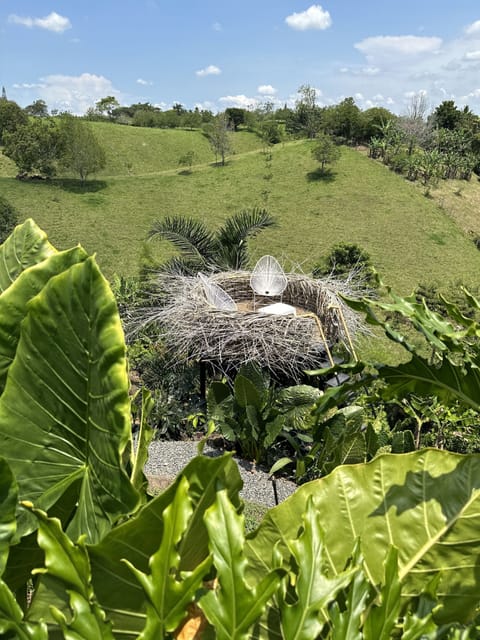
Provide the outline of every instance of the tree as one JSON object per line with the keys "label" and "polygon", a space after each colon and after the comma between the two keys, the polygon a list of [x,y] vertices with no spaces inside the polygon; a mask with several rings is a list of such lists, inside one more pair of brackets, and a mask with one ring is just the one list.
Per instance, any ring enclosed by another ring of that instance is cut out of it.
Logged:
{"label": "tree", "polygon": [[2,86],[1,99],[3,100],[7,100],[7,95],[6,90],[4,86]]}
{"label": "tree", "polygon": [[7,199],[0,195],[0,244],[3,243],[13,230],[18,223],[18,212],[7,200]]}
{"label": "tree", "polygon": [[348,97],[337,105],[327,108],[324,114],[324,119],[325,129],[331,134],[343,139],[349,143],[356,142],[361,136],[361,114],[360,110],[352,97]]}
{"label": "tree", "polygon": [[212,149],[215,155],[215,163],[219,155],[221,159],[221,165],[224,166],[226,157],[231,151],[231,145],[228,119],[225,113],[219,113],[211,123],[206,126],[205,130]]}
{"label": "tree", "polygon": [[327,171],[326,166],[336,163],[341,155],[341,151],[329,135],[325,134],[320,134],[317,138],[315,145],[312,149],[311,152],[316,161],[320,162],[320,172],[324,175]]}
{"label": "tree", "polygon": [[233,124],[234,130],[237,131],[240,124],[245,124],[246,118],[246,110],[241,108],[231,107],[225,110],[225,114],[229,122]]}
{"label": "tree", "polygon": [[244,210],[228,218],[222,226],[215,232],[211,232],[204,223],[188,217],[180,216],[168,217],[162,220],[155,221],[148,235],[149,239],[160,237],[170,241],[180,251],[179,255],[166,262],[162,267],[162,271],[192,275],[202,270],[210,270],[219,271],[233,269],[245,269],[249,263],[248,239],[253,238],[258,232],[275,224],[274,218],[264,209]]}
{"label": "tree", "polygon": [[361,132],[361,137],[363,141],[369,143],[372,137],[377,137],[380,130],[387,121],[396,121],[397,117],[389,110],[383,107],[373,107],[360,113],[360,119],[359,124]]}
{"label": "tree", "polygon": [[184,154],[180,157],[178,161],[178,165],[181,166],[187,167],[188,174],[189,172],[190,174],[194,160],[196,156],[195,151],[191,150],[190,150]]}
{"label": "tree", "polygon": [[64,152],[61,158],[61,163],[62,167],[79,175],[82,184],[84,184],[89,175],[96,172],[104,167],[106,163],[106,158],[104,150],[97,140],[89,124],[76,117],[65,115],[61,119],[60,127],[64,142]]}
{"label": "tree", "polygon": [[58,163],[64,151],[64,141],[60,130],[56,122],[51,118],[33,118],[13,131],[4,135],[4,154],[15,162],[21,174],[35,173],[50,177],[56,174]]}
{"label": "tree", "polygon": [[108,115],[108,117],[112,117],[112,111],[120,106],[118,100],[113,96],[106,96],[95,103],[95,107],[96,111],[102,115]]}
{"label": "tree", "polygon": [[25,107],[24,110],[29,116],[40,117],[48,117],[48,108],[44,100],[38,99],[33,102],[32,104]]}
{"label": "tree", "polygon": [[28,116],[18,104],[12,101],[3,98],[0,102],[0,144],[2,144],[4,139],[4,134],[15,131],[18,127],[27,123],[28,121]]}
{"label": "tree", "polygon": [[445,100],[438,106],[437,106],[432,115],[432,122],[435,127],[453,130],[461,123],[462,117],[462,111],[455,106],[455,102],[452,100]]}
{"label": "tree", "polygon": [[317,95],[317,90],[309,85],[305,84],[300,86],[297,93],[299,97],[296,103],[296,110],[288,115],[286,123],[287,131],[294,134],[301,135],[311,139],[316,137],[321,125],[321,118],[322,110],[316,105]]}
{"label": "tree", "polygon": [[260,137],[264,145],[268,146],[276,144],[282,141],[283,137],[283,133],[281,125],[277,121],[273,120],[265,120],[260,122],[257,131],[258,136]]}

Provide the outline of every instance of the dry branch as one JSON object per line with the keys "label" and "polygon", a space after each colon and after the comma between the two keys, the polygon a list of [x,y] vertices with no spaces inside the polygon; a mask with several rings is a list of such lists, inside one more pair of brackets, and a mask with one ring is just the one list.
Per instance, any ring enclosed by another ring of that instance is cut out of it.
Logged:
{"label": "dry branch", "polygon": [[288,284],[282,296],[282,302],[296,307],[297,315],[282,316],[259,313],[258,308],[273,303],[271,298],[255,297],[255,312],[253,308],[253,292],[250,286],[250,273],[242,271],[211,274],[210,279],[225,290],[235,301],[240,309],[236,311],[223,311],[215,309],[207,303],[201,282],[195,277],[165,274],[159,276],[159,304],[143,312],[141,325],[154,323],[166,346],[174,352],[178,361],[202,360],[224,370],[230,367],[237,368],[243,363],[254,361],[274,372],[297,380],[305,369],[317,367],[326,359],[326,348],[314,314],[318,318],[329,345],[342,341],[348,349],[349,343],[338,309],[343,314],[349,334],[354,337],[361,328],[359,318],[343,301],[339,294],[352,295],[355,291],[351,281],[332,278],[315,279],[302,274],[287,274]]}

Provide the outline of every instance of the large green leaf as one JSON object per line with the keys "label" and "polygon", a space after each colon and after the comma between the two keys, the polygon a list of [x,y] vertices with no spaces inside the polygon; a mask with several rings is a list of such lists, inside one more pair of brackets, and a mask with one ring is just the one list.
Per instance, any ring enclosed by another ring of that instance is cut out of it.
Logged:
{"label": "large green leaf", "polygon": [[436,574],[441,573],[437,594],[442,605],[439,617],[446,620],[469,619],[478,603],[480,587],[480,536],[480,455],[463,456],[436,450],[426,450],[402,455],[384,455],[367,464],[338,467],[328,476],[301,486],[294,495],[268,513],[252,538],[246,542],[246,550],[252,577],[259,581],[272,567],[269,550],[276,542],[285,559],[289,557],[288,541],[295,538],[309,497],[313,496],[325,534],[325,543],[332,572],[341,572],[354,548],[355,540],[360,536],[367,574],[373,585],[384,582],[383,559],[392,545],[398,548],[399,575],[405,596],[420,593]]}
{"label": "large green leaf", "polygon": [[80,246],[73,249],[53,254],[46,259],[28,268],[19,275],[13,284],[6,289],[0,296],[0,394],[4,387],[7,373],[14,357],[20,334],[21,323],[27,312],[28,302],[40,292],[50,278],[61,273],[73,265],[87,259],[87,254]]}
{"label": "large green leaf", "polygon": [[[115,301],[107,283],[99,271],[93,257],[52,278],[42,290],[28,305],[14,361],[10,367],[4,392],[0,399],[0,435],[2,439],[2,452],[18,480],[20,498],[31,501],[38,507],[48,511],[73,485],[76,491],[70,494],[72,517],[66,530],[73,539],[84,533],[91,542],[99,541],[117,519],[133,510],[138,502],[138,495],[132,486],[122,465],[122,454],[130,439],[130,416],[124,340]],[[34,524],[30,521],[22,523],[22,533],[28,532]]]}
{"label": "large green leaf", "polygon": [[278,589],[283,573],[280,569],[272,569],[256,583],[248,583],[244,577],[247,563],[244,554],[244,529],[243,516],[238,515],[228,498],[226,489],[218,490],[216,503],[209,508],[205,515],[206,523],[210,536],[210,545],[218,581],[217,585],[200,599],[199,603],[210,623],[214,626],[218,640],[245,640],[251,636],[248,632],[264,611],[267,603]]}
{"label": "large green leaf", "polygon": [[127,560],[140,571],[147,573],[149,568],[149,559],[158,549],[161,543],[164,530],[163,512],[174,499],[181,478],[186,478],[189,486],[188,495],[192,505],[193,511],[177,550],[180,557],[179,571],[192,571],[209,555],[208,534],[203,518],[205,511],[215,502],[217,482],[228,489],[229,498],[237,508],[240,504],[238,495],[242,482],[236,464],[228,454],[219,458],[200,456],[192,460],[168,489],[142,508],[131,520],[113,529],[99,544],[89,547],[95,591],[103,608],[114,621],[114,630],[122,629],[131,633],[133,638],[145,625],[146,596],[123,560]]}
{"label": "large green leaf", "polygon": [[326,621],[323,612],[329,603],[335,600],[339,591],[348,586],[358,569],[352,569],[329,576],[323,571],[326,564],[322,527],[316,515],[313,500],[309,498],[303,520],[303,527],[298,539],[290,542],[289,547],[297,569],[292,580],[293,584],[291,588],[295,597],[293,602],[288,602],[286,595],[290,593],[281,594],[279,598],[282,637],[286,640],[310,640],[318,636]]}
{"label": "large green leaf", "polygon": [[68,598],[70,611],[68,617],[55,607],[51,606],[53,616],[57,623],[62,629],[65,638],[88,640],[114,640],[111,629],[111,623],[106,620],[105,614],[97,602],[91,583],[91,575],[89,559],[86,550],[83,535],[75,545],[62,530],[60,520],[48,518],[45,513],[39,510],[32,510],[39,521],[38,536],[38,542],[45,554],[45,566],[35,572],[49,575],[64,592]]}
{"label": "large green leaf", "polygon": [[16,527],[16,511],[18,496],[16,483],[10,468],[6,462],[0,458],[0,576],[3,575],[11,541],[15,533]]}
{"label": "large green leaf", "polygon": [[33,221],[31,218],[22,224],[16,227],[12,233],[0,247],[0,293],[6,290],[17,277],[23,271],[29,267],[42,261],[57,252],[53,246],[48,242],[46,233],[41,230]]}
{"label": "large green leaf", "polygon": [[188,480],[183,476],[178,484],[174,499],[166,508],[162,515],[164,530],[159,548],[151,557],[149,562],[150,574],[145,574],[126,561],[147,596],[147,619],[145,627],[140,637],[141,640],[154,640],[165,637],[166,632],[173,632],[187,615],[187,607],[194,600],[196,592],[200,589],[211,564],[211,559],[208,555],[193,571],[179,573],[181,557],[178,551],[179,544],[186,531],[193,512],[191,501],[188,495]]}
{"label": "large green leaf", "polygon": [[244,408],[252,406],[259,411],[262,407],[262,399],[259,392],[254,384],[246,377],[240,374],[235,377],[234,388],[235,398],[240,407]]}
{"label": "large green leaf", "polygon": [[16,600],[14,595],[5,583],[0,578],[0,636],[7,639],[24,640],[48,640],[49,636],[45,622],[28,622],[24,620],[23,612]]}

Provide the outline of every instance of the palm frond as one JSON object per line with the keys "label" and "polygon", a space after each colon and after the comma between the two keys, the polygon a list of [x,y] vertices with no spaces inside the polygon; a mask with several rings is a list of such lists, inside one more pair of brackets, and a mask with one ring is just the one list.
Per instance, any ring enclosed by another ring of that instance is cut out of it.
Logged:
{"label": "palm frond", "polygon": [[183,256],[174,256],[158,266],[158,272],[177,276],[181,275],[186,276],[195,276],[198,272],[208,270],[209,265],[199,254],[196,258],[191,256],[187,257]]}
{"label": "palm frond", "polygon": [[160,237],[171,242],[182,253],[182,258],[189,259],[196,261],[208,261],[212,259],[215,253],[216,243],[213,235],[202,222],[196,220],[188,217],[180,216],[171,216],[154,222],[148,234],[148,239]]}
{"label": "palm frond", "polygon": [[247,267],[248,261],[248,246],[246,240],[254,237],[260,231],[276,224],[275,219],[264,209],[254,208],[249,210],[243,210],[227,219],[222,227],[217,231],[216,238],[218,246],[217,252],[218,256],[217,260],[222,268],[243,269]]}

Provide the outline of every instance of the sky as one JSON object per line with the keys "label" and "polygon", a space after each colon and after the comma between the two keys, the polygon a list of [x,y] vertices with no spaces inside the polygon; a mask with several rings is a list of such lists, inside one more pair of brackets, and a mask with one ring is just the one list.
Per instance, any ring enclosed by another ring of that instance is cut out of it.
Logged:
{"label": "sky", "polygon": [[9,98],[25,106],[40,98],[51,108],[81,114],[103,97],[112,95],[123,105],[146,101],[167,110],[177,101],[190,110],[197,106],[217,112],[231,106],[253,108],[271,101],[275,106],[294,105],[301,85],[307,84],[316,89],[318,105],[336,104],[350,95],[361,109],[383,106],[400,115],[407,113],[413,97],[423,93],[431,110],[444,100],[454,100],[457,106],[467,105],[480,115],[480,2],[476,0],[322,0],[321,4],[306,0],[74,0],[54,2],[47,0],[0,0],[0,86],[4,86]]}

